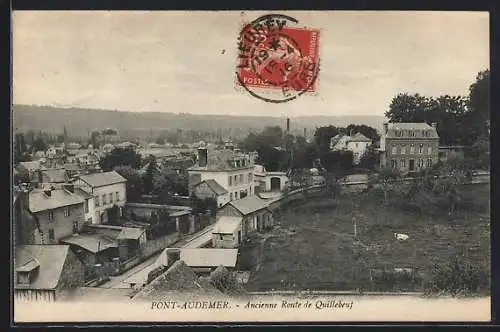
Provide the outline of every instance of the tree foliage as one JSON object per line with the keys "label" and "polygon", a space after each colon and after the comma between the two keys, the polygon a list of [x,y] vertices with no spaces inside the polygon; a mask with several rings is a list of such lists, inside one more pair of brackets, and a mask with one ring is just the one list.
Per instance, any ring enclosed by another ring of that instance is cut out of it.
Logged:
{"label": "tree foliage", "polygon": [[127,201],[132,202],[138,202],[140,198],[144,191],[143,186],[143,182],[139,171],[129,166],[120,165],[115,167],[114,170],[126,179],[127,179],[126,185]]}
{"label": "tree foliage", "polygon": [[102,158],[99,163],[100,167],[105,171],[109,171],[113,170],[116,166],[129,166],[135,169],[141,167],[142,161],[141,155],[137,153],[134,149],[130,148],[115,148],[108,154]]}

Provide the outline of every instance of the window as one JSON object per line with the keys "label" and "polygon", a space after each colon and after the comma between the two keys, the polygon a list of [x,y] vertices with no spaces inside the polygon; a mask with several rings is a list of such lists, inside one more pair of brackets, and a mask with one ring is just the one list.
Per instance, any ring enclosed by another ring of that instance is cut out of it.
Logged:
{"label": "window", "polygon": [[393,144],[392,147],[392,154],[396,154],[397,153],[397,149],[396,145]]}
{"label": "window", "polygon": [[78,233],[79,231],[79,226],[78,221],[74,221],[73,224],[73,233]]}
{"label": "window", "polygon": [[424,166],[424,160],[422,159],[418,159],[418,163],[417,164],[419,168],[420,166],[420,168]]}
{"label": "window", "polygon": [[359,147],[359,143],[355,143],[355,147],[358,148]]}
{"label": "window", "polygon": [[391,168],[396,168],[397,166],[397,161],[393,159],[392,161],[391,159]]}
{"label": "window", "polygon": [[49,229],[49,242],[51,242],[55,240],[55,236],[54,231],[53,229]]}
{"label": "window", "polygon": [[414,144],[411,144],[410,147],[410,154],[414,154],[415,151]]}
{"label": "window", "polygon": [[66,217],[70,216],[70,208],[68,207],[67,206],[64,210],[64,216]]}
{"label": "window", "polygon": [[107,204],[107,198],[106,194],[103,194],[102,197],[102,204],[105,205]]}
{"label": "window", "polygon": [[431,155],[432,153],[432,147],[433,146],[429,145],[427,151],[428,149],[427,154]]}
{"label": "window", "polygon": [[409,130],[409,136],[411,137],[415,137],[415,131],[413,130]]}
{"label": "window", "polygon": [[54,221],[54,215],[52,210],[49,210],[48,213],[48,220],[50,221]]}
{"label": "window", "polygon": [[235,185],[237,184],[238,180],[238,179],[237,175],[234,175],[234,177],[233,181]]}
{"label": "window", "polygon": [[234,194],[235,199],[238,199],[238,194],[236,191]]}
{"label": "window", "polygon": [[233,198],[233,193],[230,193],[230,199],[232,202]]}
{"label": "window", "polygon": [[229,176],[228,178],[228,182],[229,186],[232,186],[232,176]]}
{"label": "window", "polygon": [[432,159],[428,158],[430,159],[427,159],[426,166],[430,168],[432,165]]}
{"label": "window", "polygon": [[113,203],[113,193],[109,193],[109,202],[112,203]]}
{"label": "window", "polygon": [[406,160],[404,159],[403,158],[400,162],[400,165],[402,168],[406,168]]}
{"label": "window", "polygon": [[222,241],[224,239],[223,234],[220,234],[219,237],[220,240]]}
{"label": "window", "polygon": [[87,199],[86,198],[84,207],[85,213],[87,213],[89,212],[89,200]]}
{"label": "window", "polygon": [[401,154],[405,154],[406,152],[406,145],[402,145],[401,150]]}
{"label": "window", "polygon": [[120,200],[120,196],[119,192],[116,192],[115,194],[116,198],[116,202],[119,202]]}
{"label": "window", "polygon": [[100,201],[99,196],[95,196],[94,199],[95,207],[99,207],[100,205]]}
{"label": "window", "polygon": [[239,177],[239,181],[240,183],[244,183],[243,174],[240,174]]}
{"label": "window", "polygon": [[417,153],[422,154],[423,154],[423,144],[419,144],[419,152]]}

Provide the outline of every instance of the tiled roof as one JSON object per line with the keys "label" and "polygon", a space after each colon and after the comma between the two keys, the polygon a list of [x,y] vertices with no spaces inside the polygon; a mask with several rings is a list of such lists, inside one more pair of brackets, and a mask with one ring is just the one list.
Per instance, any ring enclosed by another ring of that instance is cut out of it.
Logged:
{"label": "tiled roof", "polygon": [[66,182],[66,175],[65,170],[61,169],[49,169],[42,171],[42,174],[44,182],[53,183],[61,183]]}
{"label": "tiled roof", "polygon": [[29,192],[29,208],[31,212],[36,213],[42,211],[59,208],[72,205],[84,203],[84,199],[80,196],[63,189],[55,189],[51,190],[51,196],[49,196],[42,190],[37,189]]}
{"label": "tiled roof", "polygon": [[83,175],[78,178],[87,183],[93,187],[98,187],[120,183],[128,181],[114,170],[109,172],[95,173],[87,175]]}
{"label": "tiled roof", "polygon": [[229,267],[235,267],[238,253],[238,249],[231,249],[197,248],[192,248],[188,249],[180,249],[180,259],[185,262],[187,266],[192,267],[216,267],[220,266]]}
{"label": "tiled roof", "polygon": [[97,253],[109,248],[117,248],[118,246],[117,241],[108,236],[100,234],[74,234],[60,240],[61,243],[63,243],[77,246],[82,248],[93,253]]}
{"label": "tiled roof", "polygon": [[228,191],[221,186],[217,181],[212,179],[207,179],[209,180],[205,180],[195,185],[195,187],[203,183],[206,183],[209,188],[217,195],[223,195],[228,193]]}
{"label": "tiled roof", "polygon": [[23,245],[17,247],[15,251],[15,264],[16,270],[23,270],[23,268],[26,264],[30,264],[34,266],[38,265],[39,270],[35,278],[30,284],[25,286],[16,284],[15,288],[42,289],[55,289],[59,281],[69,250],[69,246],[65,245]]}
{"label": "tiled roof", "polygon": [[236,200],[231,201],[229,204],[236,208],[239,211],[244,215],[250,214],[251,213],[268,207],[268,201],[261,198],[255,195],[251,195],[253,196],[248,196],[242,199]]}
{"label": "tiled roof", "polygon": [[222,217],[219,217],[212,231],[212,233],[219,234],[230,234],[234,233],[241,224],[242,218],[243,217],[224,216],[220,216]]}

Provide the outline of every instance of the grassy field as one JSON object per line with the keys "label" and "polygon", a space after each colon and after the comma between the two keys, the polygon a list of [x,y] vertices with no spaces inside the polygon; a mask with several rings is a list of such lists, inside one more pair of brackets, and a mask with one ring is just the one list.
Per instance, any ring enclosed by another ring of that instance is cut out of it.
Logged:
{"label": "grassy field", "polygon": [[[289,207],[275,214],[276,221],[280,224],[280,228],[272,231],[272,237],[265,242],[260,270],[251,275],[249,283],[244,287],[250,290],[285,289],[319,289],[346,290],[358,288],[366,290],[374,290],[370,280],[370,269],[412,268],[424,278],[429,276],[433,264],[449,262],[454,255],[465,255],[473,264],[486,264],[489,268],[490,246],[489,215],[490,193],[489,185],[468,186],[467,195],[467,202],[474,206],[474,211],[459,211],[452,216],[443,211],[432,216],[411,212],[395,207],[386,207],[374,199],[367,199],[362,202],[360,196],[342,196],[336,200],[326,198],[306,201]],[[405,241],[397,241],[394,237],[394,232],[407,234],[410,238]],[[421,291],[421,283],[412,282],[412,287],[403,289],[410,291]],[[354,241],[353,213],[356,215],[358,241]]]}

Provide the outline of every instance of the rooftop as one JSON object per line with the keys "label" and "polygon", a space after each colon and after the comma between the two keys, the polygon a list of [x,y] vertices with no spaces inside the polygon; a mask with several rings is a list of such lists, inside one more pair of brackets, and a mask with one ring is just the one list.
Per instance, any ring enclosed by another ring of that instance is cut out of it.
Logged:
{"label": "rooftop", "polygon": [[[250,161],[244,154],[235,152],[230,150],[208,150],[207,153],[207,165],[203,167],[199,166],[198,161],[196,164],[189,168],[189,170],[222,171],[228,171],[238,169],[245,169],[254,168]],[[238,167],[237,161],[244,161],[244,163],[241,163]]]}
{"label": "rooftop", "polygon": [[387,123],[387,133],[384,135],[389,138],[402,138],[409,139],[405,131],[410,131],[415,133],[415,136],[410,136],[411,139],[416,139],[420,138],[431,139],[429,138],[438,139],[439,137],[436,128],[424,122],[420,123]]}
{"label": "rooftop", "polygon": [[31,170],[40,169],[41,165],[39,161],[27,161],[25,162],[19,162],[19,167],[26,168],[24,169]]}
{"label": "rooftop", "polygon": [[74,245],[82,248],[93,253],[97,253],[105,250],[109,248],[117,248],[118,244],[116,240],[108,236],[101,234],[74,234],[60,240],[60,242],[66,244],[70,245]]}
{"label": "rooftop", "polygon": [[268,207],[268,200],[263,199],[255,195],[251,195],[253,196],[248,196],[242,199],[234,200],[228,203],[234,207],[244,215],[250,214],[251,213]]}
{"label": "rooftop", "polygon": [[125,239],[136,240],[140,238],[140,237],[145,231],[144,229],[138,228],[127,227],[122,229],[117,238],[118,240]]}
{"label": "rooftop", "polygon": [[93,187],[100,187],[120,183],[126,182],[127,180],[114,170],[109,172],[95,173],[87,175],[83,175],[79,176],[80,179],[88,184]]}
{"label": "rooftop", "polygon": [[191,248],[187,249],[180,249],[180,259],[185,262],[186,265],[190,267],[216,267],[221,266],[234,268],[236,264],[238,253],[238,249],[225,249],[203,248]]}
{"label": "rooftop", "polygon": [[195,185],[195,187],[203,183],[206,183],[207,185],[215,194],[219,195],[223,195],[228,193],[228,191],[221,186],[217,181],[212,179],[207,179],[209,180],[205,180]]}
{"label": "rooftop", "polygon": [[36,213],[42,211],[54,209],[84,203],[84,198],[79,195],[70,192],[64,189],[54,189],[50,190],[50,195],[49,197],[45,191],[38,189],[33,189],[29,194],[29,208],[31,212]]}
{"label": "rooftop", "polygon": [[22,272],[28,266],[29,269],[38,267],[39,270],[34,279],[29,285],[20,285],[16,284],[15,288],[42,289],[55,289],[59,281],[69,250],[69,246],[65,245],[24,245],[16,247],[14,261],[16,271]]}
{"label": "rooftop", "polygon": [[51,183],[62,183],[66,182],[66,174],[64,169],[48,169],[42,171],[42,174],[44,181]]}

